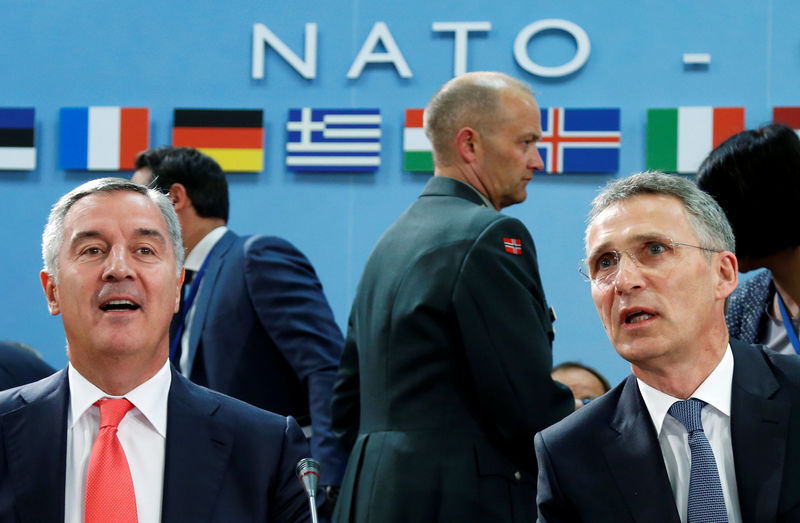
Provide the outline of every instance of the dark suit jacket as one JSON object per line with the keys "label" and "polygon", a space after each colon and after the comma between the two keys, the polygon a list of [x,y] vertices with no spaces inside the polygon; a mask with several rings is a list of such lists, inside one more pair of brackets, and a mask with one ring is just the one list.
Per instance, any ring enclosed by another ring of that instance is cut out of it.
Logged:
{"label": "dark suit jacket", "polygon": [[[294,420],[263,411],[193,384],[173,370],[169,395],[162,514],[162,522],[181,522],[310,521],[307,498],[295,475],[295,467],[300,458],[307,457],[308,447],[301,430]],[[66,461],[66,424],[69,394],[67,371],[63,371],[35,383],[0,393],[0,522],[63,522]]]}
{"label": "dark suit jacket", "polygon": [[343,339],[313,268],[305,256],[289,243],[279,238],[266,236],[239,237],[228,230],[211,253],[196,301],[189,342],[189,378],[193,381],[266,410],[283,415],[292,415],[302,424],[312,423],[311,453],[322,463],[322,485],[340,484],[346,458],[330,432],[330,402]]}
{"label": "dark suit jacket", "polygon": [[56,371],[34,353],[13,342],[0,341],[0,391],[10,388],[33,382],[52,374]]}
{"label": "dark suit jacket", "polygon": [[748,343],[762,343],[767,341],[769,318],[767,310],[771,305],[775,290],[774,284],[770,270],[763,270],[748,280],[740,283],[738,287],[729,298],[726,313],[726,320],[730,336]]}
{"label": "dark suit jacket", "polygon": [[[540,282],[533,241],[521,222],[483,206],[480,197],[469,187],[453,179],[433,177],[418,200],[380,238],[366,264],[349,321],[349,329],[336,386],[333,405],[334,429],[352,449],[335,514],[337,522],[405,522],[534,521],[536,468],[532,442],[534,433],[566,415],[575,407],[570,392],[551,381],[551,317]],[[520,255],[505,251],[504,238],[521,240]]]}
{"label": "dark suit jacket", "polygon": [[[680,521],[655,430],[634,377],[630,377],[608,393],[536,436],[536,450],[540,468],[538,502],[541,522],[652,523]],[[731,433],[737,484],[742,520],[747,523],[800,521],[800,357],[777,354],[731,339],[734,367],[731,403]]]}

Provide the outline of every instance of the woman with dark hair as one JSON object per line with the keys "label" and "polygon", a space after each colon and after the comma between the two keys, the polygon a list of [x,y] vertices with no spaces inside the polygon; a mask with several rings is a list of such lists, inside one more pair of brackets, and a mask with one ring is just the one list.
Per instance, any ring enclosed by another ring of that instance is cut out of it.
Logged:
{"label": "woman with dark hair", "polygon": [[800,353],[800,342],[797,335],[800,325],[800,229],[797,218],[800,205],[800,139],[794,130],[780,124],[773,124],[738,133],[714,149],[701,165],[696,178],[699,187],[715,198],[728,217],[736,239],[736,252],[741,273],[761,268],[767,269],[741,284],[730,297],[726,317],[731,336],[750,343],[761,343],[778,352]]}

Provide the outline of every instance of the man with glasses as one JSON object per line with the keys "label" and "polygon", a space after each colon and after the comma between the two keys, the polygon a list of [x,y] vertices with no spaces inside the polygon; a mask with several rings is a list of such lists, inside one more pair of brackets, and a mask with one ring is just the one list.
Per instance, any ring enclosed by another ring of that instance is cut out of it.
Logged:
{"label": "man with glasses", "polygon": [[763,346],[752,346],[729,338],[724,315],[726,299],[738,284],[733,234],[721,208],[712,199],[685,178],[650,172],[611,182],[593,202],[586,232],[586,258],[581,269],[590,282],[592,296],[606,331],[617,352],[630,363],[633,375],[609,392],[566,419],[537,435],[535,445],[540,467],[538,501],[540,522],[721,522],[800,521],[800,358],[764,352]]}

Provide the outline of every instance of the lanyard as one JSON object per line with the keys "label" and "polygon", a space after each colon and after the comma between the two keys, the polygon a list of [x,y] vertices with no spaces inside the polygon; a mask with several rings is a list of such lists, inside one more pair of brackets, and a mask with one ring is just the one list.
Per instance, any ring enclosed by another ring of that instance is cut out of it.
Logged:
{"label": "lanyard", "polygon": [[778,298],[779,306],[785,329],[794,349],[796,353],[800,354],[800,341],[795,331],[785,307],[784,303],[779,293],[776,292]]}
{"label": "lanyard", "polygon": [[192,280],[188,295],[185,300],[178,329],[175,337],[172,341],[170,349],[170,360],[173,361],[178,347],[181,342],[186,320],[188,313],[192,306],[198,292],[201,281],[209,261],[220,242],[218,241],[211,250],[204,261],[201,267]]}

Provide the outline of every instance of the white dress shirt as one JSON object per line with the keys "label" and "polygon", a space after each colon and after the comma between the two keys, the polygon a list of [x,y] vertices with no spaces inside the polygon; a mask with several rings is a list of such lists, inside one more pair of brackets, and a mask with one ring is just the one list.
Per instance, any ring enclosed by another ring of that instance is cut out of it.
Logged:
{"label": "white dress shirt", "polygon": [[[768,317],[766,335],[763,341],[757,341],[764,344],[773,351],[785,354],[796,354],[788,334],[782,318],[773,316],[772,311],[772,299],[766,309],[766,313]],[[800,318],[790,318],[790,321],[796,333],[800,332]]]}
{"label": "white dress shirt", "polygon": [[[186,258],[184,265],[184,269],[194,271],[196,278],[196,273],[200,270],[208,255],[216,244],[228,230],[226,226],[221,226],[214,229],[210,232],[194,247]],[[191,327],[194,315],[196,299],[190,308],[186,313],[186,318],[181,337],[181,350],[179,364],[180,370],[183,375],[188,378],[190,373],[189,364],[189,346]],[[203,284],[202,278],[198,284],[201,288]],[[199,296],[200,288],[198,288],[198,292],[196,297]]]}
{"label": "white dress shirt", "polygon": [[[159,522],[161,517],[167,416],[167,402],[171,379],[169,363],[165,361],[164,366],[150,379],[124,395],[134,406],[121,421],[118,428],[118,436],[130,468],[135,493],[138,519],[140,523]],[[100,417],[99,407],[92,405],[103,397],[116,398],[108,395],[91,383],[69,363],[68,370],[70,397],[67,421],[67,439],[65,505],[65,522],[70,523],[82,523],[84,519],[85,493],[89,459],[94,442],[99,431]]]}
{"label": "white dress shirt", "polygon": [[[734,361],[729,344],[723,358],[714,370],[691,396],[709,404],[702,409],[701,418],[703,429],[713,451],[719,474],[728,516],[729,523],[741,523],[741,517],[732,448],[730,422],[732,381]],[[638,386],[655,427],[676,505],[682,522],[687,523],[689,482],[691,469],[691,452],[688,442],[688,434],[686,429],[679,421],[667,413],[673,403],[681,400],[668,395],[637,379]]]}

